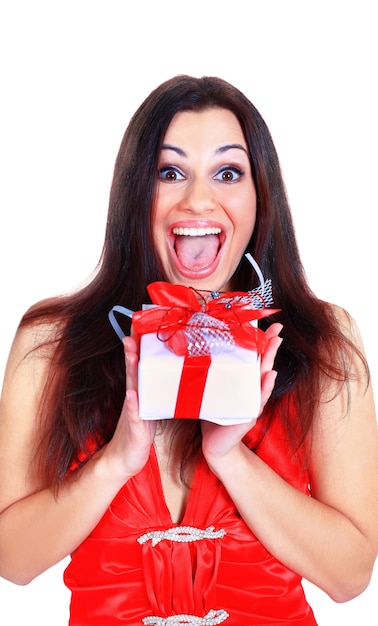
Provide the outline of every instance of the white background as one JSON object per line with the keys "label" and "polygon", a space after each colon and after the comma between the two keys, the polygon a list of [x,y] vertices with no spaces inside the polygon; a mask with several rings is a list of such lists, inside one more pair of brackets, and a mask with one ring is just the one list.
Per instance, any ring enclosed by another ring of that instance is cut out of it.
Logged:
{"label": "white background", "polygon": [[[0,6],[1,113],[0,118],[0,254],[1,290],[0,359],[1,376],[18,320],[27,307],[38,299],[76,287],[94,269],[101,251],[113,163],[125,128],[136,107],[158,83],[178,73],[218,75],[237,85],[256,105],[269,125],[278,150],[295,220],[300,248],[310,282],[318,296],[346,307],[357,320],[362,331],[376,388],[377,368],[375,322],[377,250],[375,223],[377,208],[377,24],[374,1],[322,0],[247,0],[243,2],[194,0],[177,2],[111,0],[1,1]],[[67,626],[69,596],[61,581],[63,564],[59,564],[25,588],[0,580],[0,621],[3,626]],[[357,599],[339,606],[309,584],[305,586],[320,626],[350,623],[371,626],[378,624],[377,588],[378,576],[376,571],[368,590]]]}

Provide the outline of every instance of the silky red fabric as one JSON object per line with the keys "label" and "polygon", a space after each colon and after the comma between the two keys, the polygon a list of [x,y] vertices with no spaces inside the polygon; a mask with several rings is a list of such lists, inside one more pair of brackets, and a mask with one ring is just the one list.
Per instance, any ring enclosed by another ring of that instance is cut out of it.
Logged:
{"label": "silky red fabric", "polygon": [[[179,614],[188,614],[203,617],[211,610],[226,610],[230,616],[222,623],[226,626],[316,626],[314,616],[305,598],[300,577],[273,557],[250,531],[240,516],[222,484],[210,471],[204,459],[200,460],[196,469],[185,515],[180,525],[205,529],[212,525],[215,532],[224,529],[225,535],[221,538],[205,538],[185,543],[164,539],[154,546],[150,539],[140,546],[137,539],[149,531],[166,530],[174,526],[164,499],[156,455],[152,447],[149,460],[143,470],[122,488],[95,529],[73,554],[71,562],[65,572],[65,583],[72,592],[70,626],[100,626],[141,625],[144,617],[155,615],[165,618]],[[279,421],[275,421],[257,447],[257,453],[286,480],[298,489],[308,494],[308,477],[299,458],[291,454]],[[264,428],[264,422],[261,418],[245,440],[249,447],[254,447]]]}

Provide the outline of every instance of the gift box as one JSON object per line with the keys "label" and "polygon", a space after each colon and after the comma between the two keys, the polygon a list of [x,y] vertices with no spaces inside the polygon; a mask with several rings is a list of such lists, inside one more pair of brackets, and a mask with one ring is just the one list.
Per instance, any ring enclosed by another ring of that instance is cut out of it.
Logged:
{"label": "gift box", "polygon": [[272,303],[270,281],[264,281],[260,272],[260,287],[250,292],[212,292],[208,300],[190,288],[158,281],[149,285],[148,290],[153,304],[135,312],[118,305],[109,312],[109,320],[122,341],[124,334],[116,318],[116,313],[126,314],[132,318],[134,332],[141,338],[138,378],[138,388],[140,415],[144,420],[169,419],[201,419],[221,424],[233,424],[256,420],[260,410],[260,360],[267,344],[266,334],[258,327],[258,320],[278,311],[269,307]]}
{"label": "gift box", "polygon": [[138,381],[140,414],[142,419],[197,418],[221,424],[233,424],[251,420],[257,417],[260,409],[260,357],[257,352],[236,346],[231,350],[206,356],[179,356],[169,349],[166,342],[160,340],[156,334],[150,333],[142,336],[141,341]]}

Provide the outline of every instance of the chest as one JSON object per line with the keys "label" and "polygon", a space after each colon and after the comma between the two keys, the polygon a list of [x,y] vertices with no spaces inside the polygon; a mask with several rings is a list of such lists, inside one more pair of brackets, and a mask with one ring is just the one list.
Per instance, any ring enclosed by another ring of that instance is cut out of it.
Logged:
{"label": "chest", "polygon": [[165,502],[173,523],[180,524],[184,516],[188,502],[191,489],[190,483],[185,485],[180,477],[180,473],[178,464],[174,462],[172,455],[168,447],[159,442],[155,442],[154,446],[162,490]]}

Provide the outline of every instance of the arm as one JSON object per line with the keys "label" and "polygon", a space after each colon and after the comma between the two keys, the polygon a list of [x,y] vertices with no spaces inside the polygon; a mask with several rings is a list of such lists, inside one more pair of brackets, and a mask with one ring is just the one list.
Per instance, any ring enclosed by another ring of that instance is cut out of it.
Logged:
{"label": "arm", "polygon": [[[26,584],[36,576],[72,552],[93,529],[118,491],[127,480],[141,469],[148,458],[154,427],[140,421],[138,415],[136,389],[137,356],[134,345],[129,358],[126,358],[128,373],[128,389],[124,407],[113,439],[71,478],[62,485],[57,495],[50,489],[44,487],[36,469],[35,454],[41,426],[38,410],[38,404],[49,364],[49,355],[38,350],[30,353],[36,341],[36,330],[32,328],[19,330],[12,347],[6,369],[0,407],[0,472],[1,480],[0,503],[0,575],[18,584]],[[129,337],[125,343],[132,343]]]}
{"label": "arm", "polygon": [[[378,548],[378,444],[377,427],[371,385],[366,391],[366,376],[356,357],[354,365],[357,380],[350,383],[350,409],[347,413],[346,389],[334,396],[329,389],[327,402],[322,402],[319,415],[315,417],[311,442],[310,471],[313,497],[309,497],[290,486],[262,460],[244,446],[236,435],[232,443],[229,436],[221,441],[220,431],[209,428],[204,437],[204,452],[211,467],[223,482],[239,511],[251,529],[270,552],[289,567],[323,589],[336,601],[346,601],[363,591],[369,582]],[[352,327],[353,338],[362,350],[362,345],[357,329]]]}

